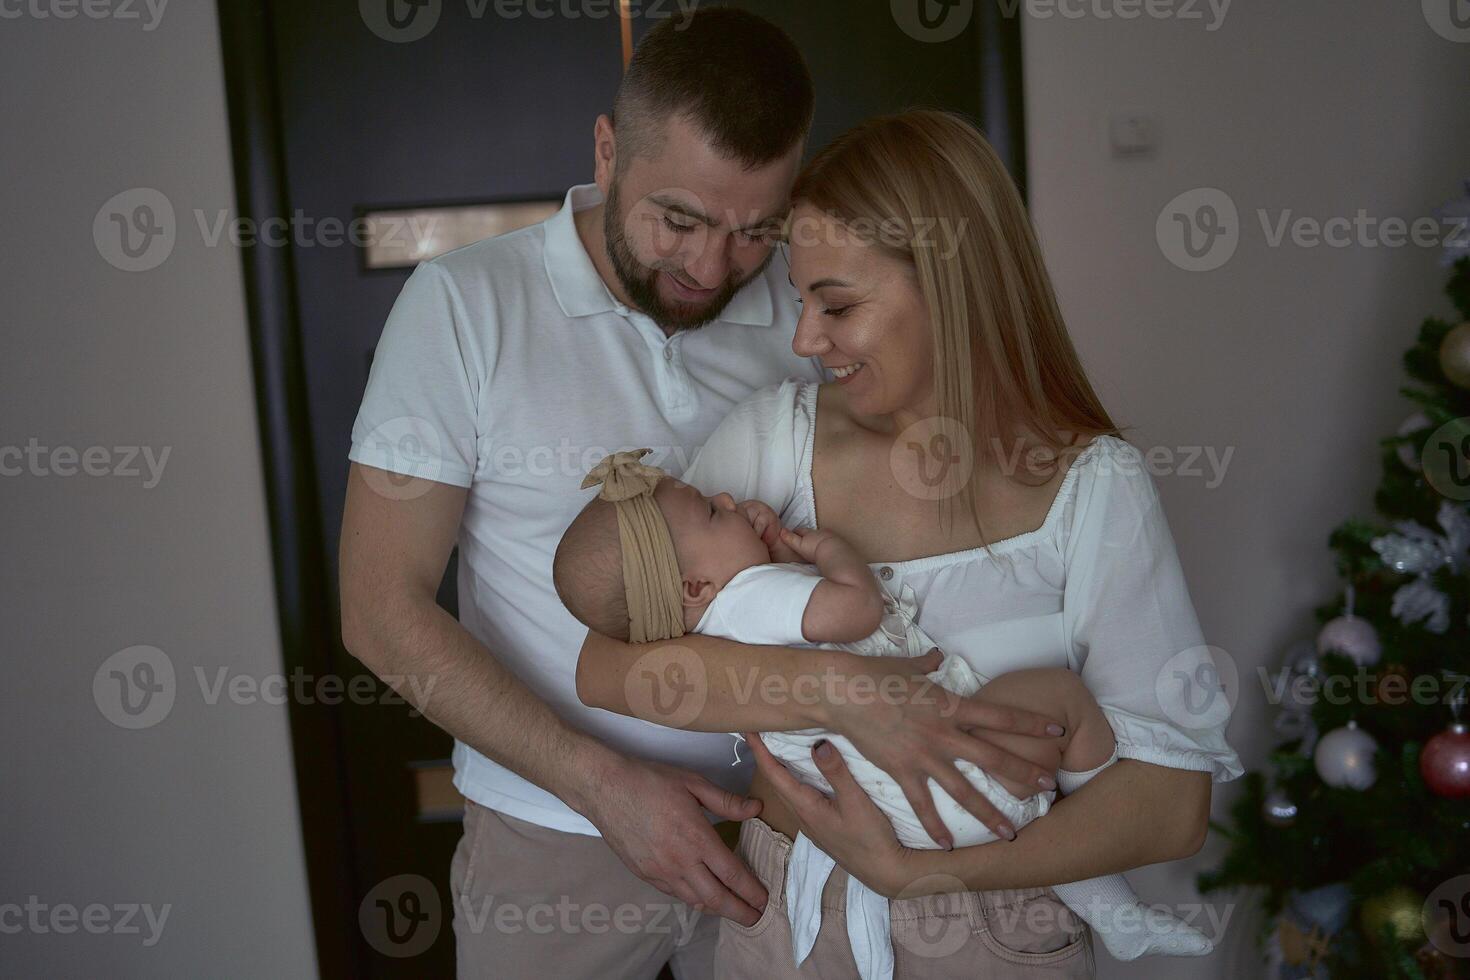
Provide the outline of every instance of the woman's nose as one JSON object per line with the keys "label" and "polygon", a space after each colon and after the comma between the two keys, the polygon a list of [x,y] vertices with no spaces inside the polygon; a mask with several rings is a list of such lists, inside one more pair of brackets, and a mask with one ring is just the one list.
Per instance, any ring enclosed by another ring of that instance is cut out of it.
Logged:
{"label": "woman's nose", "polygon": [[822,331],[816,311],[809,311],[805,306],[798,320],[792,346],[796,356],[807,357],[820,356],[831,349],[832,344]]}

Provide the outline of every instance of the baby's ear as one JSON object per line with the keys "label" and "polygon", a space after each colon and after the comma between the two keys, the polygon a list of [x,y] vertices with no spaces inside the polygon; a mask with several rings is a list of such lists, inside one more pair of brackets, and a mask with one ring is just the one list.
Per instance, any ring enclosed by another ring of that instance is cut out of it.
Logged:
{"label": "baby's ear", "polygon": [[709,604],[717,594],[717,590],[711,581],[699,579],[685,578],[681,584],[681,596],[684,607],[700,608]]}

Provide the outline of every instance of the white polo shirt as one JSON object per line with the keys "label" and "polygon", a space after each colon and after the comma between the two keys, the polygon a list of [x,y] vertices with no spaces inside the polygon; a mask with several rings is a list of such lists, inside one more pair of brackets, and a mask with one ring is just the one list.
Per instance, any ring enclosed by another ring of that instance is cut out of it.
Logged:
{"label": "white polo shirt", "polygon": [[[571,214],[601,201],[595,184],[570,189],[562,209],[544,223],[462,248],[419,266],[403,288],[381,335],[348,456],[357,463],[470,489],[459,535],[458,593],[461,624],[566,721],[627,753],[691,769],[730,789],[745,790],[751,771],[732,764],[728,735],[672,730],[582,705],[575,692],[575,664],[587,630],[563,608],[552,587],[551,564],[560,536],[594,492],[578,488],[586,472],[608,452],[653,446],[649,461],[679,475],[730,409],[754,390],[788,377],[823,380],[821,365],[791,352],[798,307],[781,254],[737,295],[715,322],[667,337],[651,319],[614,299],[579,240]],[[507,814],[555,829],[596,835],[596,828],[555,796],[458,742],[454,751],[455,785],[467,798]]]}

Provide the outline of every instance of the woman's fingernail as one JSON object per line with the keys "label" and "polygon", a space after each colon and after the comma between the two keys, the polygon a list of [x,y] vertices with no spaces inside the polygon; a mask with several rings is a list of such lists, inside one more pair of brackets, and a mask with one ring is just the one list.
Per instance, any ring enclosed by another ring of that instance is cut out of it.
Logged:
{"label": "woman's fingernail", "polygon": [[1065,734],[1065,729],[1060,725],[1051,722],[1047,727],[1048,734],[1055,736],[1061,736]]}
{"label": "woman's fingernail", "polygon": [[1008,841],[1012,841],[1015,839],[1016,835],[1014,828],[1009,825],[1002,825],[1001,830],[1002,836]]}
{"label": "woman's fingernail", "polygon": [[1044,775],[1038,778],[1038,783],[1044,790],[1054,790],[1058,787],[1056,781],[1050,776]]}
{"label": "woman's fingernail", "polygon": [[942,836],[938,842],[945,851],[952,851],[954,847],[953,840],[947,836]]}
{"label": "woman's fingernail", "polygon": [[830,754],[833,750],[829,741],[823,739],[816,743],[813,751],[818,758],[825,759],[830,758]]}

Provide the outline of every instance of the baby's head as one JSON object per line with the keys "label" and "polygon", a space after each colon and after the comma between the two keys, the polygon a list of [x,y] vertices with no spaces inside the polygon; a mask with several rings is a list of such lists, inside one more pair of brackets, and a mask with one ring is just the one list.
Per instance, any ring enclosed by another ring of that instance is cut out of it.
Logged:
{"label": "baby's head", "polygon": [[[713,598],[740,570],[770,561],[770,551],[728,492],[706,497],[688,485],[667,476],[659,481],[652,497],[669,530],[679,567],[680,589],[685,631],[692,630]],[[629,636],[629,615],[623,571],[623,549],[616,504],[595,496],[567,529],[557,549],[552,569],[556,591],[568,610],[587,627],[605,635],[626,641]]]}

